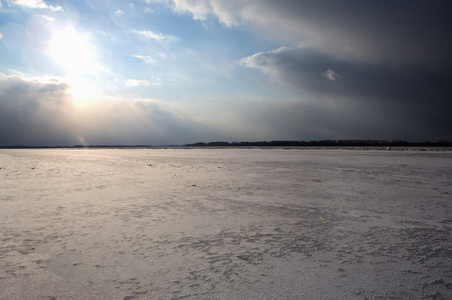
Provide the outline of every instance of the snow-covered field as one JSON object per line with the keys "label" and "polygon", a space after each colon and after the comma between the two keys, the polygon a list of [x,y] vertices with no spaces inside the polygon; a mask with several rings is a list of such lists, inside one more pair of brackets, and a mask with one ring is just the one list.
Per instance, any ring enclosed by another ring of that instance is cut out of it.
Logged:
{"label": "snow-covered field", "polygon": [[452,152],[262,149],[114,149],[88,150],[0,150],[0,299],[325,299],[452,299]]}

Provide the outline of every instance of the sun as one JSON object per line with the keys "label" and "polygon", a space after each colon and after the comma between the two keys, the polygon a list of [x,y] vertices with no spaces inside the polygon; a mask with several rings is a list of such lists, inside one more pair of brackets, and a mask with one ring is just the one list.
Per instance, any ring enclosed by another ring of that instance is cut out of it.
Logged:
{"label": "sun", "polygon": [[98,97],[100,90],[91,79],[99,74],[101,68],[96,51],[95,47],[87,34],[82,34],[78,32],[72,27],[55,29],[48,50],[48,55],[65,71],[65,80],[70,84],[74,99],[74,104],[86,104]]}
{"label": "sun", "polygon": [[73,27],[67,27],[67,28],[55,30],[50,44],[49,51],[50,56],[69,73],[94,73],[98,71],[98,65],[96,58],[95,48],[90,41],[87,35],[78,33]]}

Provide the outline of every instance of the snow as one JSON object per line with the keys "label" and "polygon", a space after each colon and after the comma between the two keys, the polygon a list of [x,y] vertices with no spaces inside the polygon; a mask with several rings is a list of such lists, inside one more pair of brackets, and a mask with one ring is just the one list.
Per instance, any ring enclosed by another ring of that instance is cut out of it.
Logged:
{"label": "snow", "polygon": [[3,150],[0,154],[0,299],[375,299],[452,299],[452,151],[309,150],[283,149],[49,149]]}

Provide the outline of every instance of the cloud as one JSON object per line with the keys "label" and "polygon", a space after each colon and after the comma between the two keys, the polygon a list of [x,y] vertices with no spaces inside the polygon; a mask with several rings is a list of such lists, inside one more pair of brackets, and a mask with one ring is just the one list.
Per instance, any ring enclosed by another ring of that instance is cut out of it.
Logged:
{"label": "cloud", "polygon": [[189,0],[174,0],[174,9],[177,11],[184,12],[186,11],[192,13],[195,20],[205,20],[208,14],[212,13],[212,9],[210,3],[210,1],[206,0],[197,0],[193,1]]}
{"label": "cloud", "polygon": [[155,33],[152,31],[148,30],[140,31],[136,30],[132,30],[132,34],[133,33],[145,39],[146,40],[152,40],[156,42],[162,43],[163,42],[168,42],[177,40],[177,37],[169,35],[164,35],[160,33]]}
{"label": "cloud", "polygon": [[[274,50],[264,49],[239,60],[243,67],[260,70],[273,84],[286,94],[287,89],[310,101],[319,108],[333,101],[338,107],[327,111],[348,116],[348,121],[357,120],[362,113],[357,107],[371,107],[375,117],[388,123],[388,115],[411,125],[419,132],[423,131],[450,137],[451,119],[446,113],[452,109],[449,71],[452,67],[452,42],[449,37],[452,29],[452,20],[447,12],[449,4],[445,1],[422,1],[396,2],[387,0],[370,2],[349,0],[340,1],[330,0],[315,1],[301,0],[284,0],[280,1],[264,0],[233,0],[229,1],[211,0],[174,0],[173,9],[179,12],[191,13],[194,19],[205,20],[209,18],[216,18],[227,27],[240,27],[250,29],[261,38],[282,46]],[[342,127],[335,123],[334,128],[342,128],[352,136],[358,130],[352,126]],[[407,136],[413,137],[415,131],[399,124],[398,128],[405,128]],[[256,81],[261,78],[248,73]],[[388,128],[388,132],[396,130]]]}
{"label": "cloud", "polygon": [[149,86],[150,84],[150,82],[146,80],[136,80],[130,79],[126,81],[126,86],[130,87],[143,86]]}
{"label": "cloud", "polygon": [[167,0],[143,0],[145,3],[150,4],[158,4],[163,3],[169,1]]}
{"label": "cloud", "polygon": [[129,87],[149,86],[154,86],[161,85],[161,81],[160,78],[156,78],[152,77],[152,82],[147,80],[140,80],[128,79],[126,82],[126,86]]}
{"label": "cloud", "polygon": [[210,16],[214,17],[227,26],[251,26],[259,30],[262,37],[275,41],[279,41],[289,44],[309,41],[318,51],[346,59],[374,62],[420,62],[440,65],[447,61],[450,67],[449,54],[452,48],[449,36],[452,25],[452,21],[448,13],[448,1],[431,1],[427,3],[422,1],[396,2],[387,0],[370,2],[366,1],[357,2],[353,0],[336,1],[332,0],[313,1],[307,0],[284,0],[276,2],[272,0],[232,0],[228,1],[214,0],[173,0],[173,7],[175,11],[192,13],[194,19],[204,20]]}
{"label": "cloud", "polygon": [[398,139],[402,138],[413,140],[428,138],[440,138],[445,131],[432,133],[414,119],[409,117],[403,107],[389,107],[376,103],[362,103],[358,102],[346,103],[329,99],[329,101],[283,100],[277,103],[273,101],[260,101],[259,105],[242,109],[239,113],[241,118],[258,127],[267,128],[267,133],[273,133],[271,138],[275,139],[304,140],[331,139]]}
{"label": "cloud", "polygon": [[[421,105],[427,102],[446,108],[452,93],[448,87],[449,77],[447,70],[442,71],[432,67],[406,64],[406,65],[379,64],[371,62],[351,61],[320,52],[315,48],[300,46],[294,47],[282,47],[271,51],[258,53],[241,59],[240,63],[245,67],[258,69],[269,76],[272,81],[284,86],[290,87],[312,97],[321,96],[337,97],[341,99],[358,99],[362,101],[388,101],[392,103],[405,103]],[[330,80],[325,81],[325,75],[336,79],[339,73],[342,80],[338,81]],[[330,72],[324,70],[336,70]]]}
{"label": "cloud", "polygon": [[331,81],[335,81],[337,79],[342,77],[337,73],[330,69],[327,70],[321,73],[324,77]]}
{"label": "cloud", "polygon": [[185,112],[186,110],[178,109],[179,104],[169,104],[157,99],[114,99],[93,105],[90,109],[79,112],[78,136],[82,137],[87,144],[114,145],[122,144],[131,145],[164,145],[189,143],[196,137],[205,137],[212,138],[217,135],[210,127],[194,119],[192,115]]}
{"label": "cloud", "polygon": [[133,55],[133,57],[140,59],[146,63],[147,64],[151,65],[157,62],[158,61],[154,58],[150,56],[146,55]]}
{"label": "cloud", "polygon": [[[32,79],[21,76],[7,76],[0,73],[0,145],[79,145],[81,140],[90,145],[145,144],[159,145],[166,144],[181,144],[201,141],[224,140],[230,141],[245,140],[264,140],[279,139],[300,140],[342,138],[408,139],[412,140],[439,139],[450,137],[451,120],[448,116],[450,109],[445,108],[436,120],[431,114],[439,111],[416,107],[415,102],[411,108],[397,103],[371,101],[361,101],[357,99],[323,96],[322,101],[299,99],[280,99],[282,100],[240,98],[221,102],[214,106],[195,106],[188,103],[170,103],[156,99],[104,99],[81,109],[73,108],[69,85],[57,79],[36,78]],[[320,82],[333,83],[317,73]],[[335,81],[334,86],[346,80]]]}
{"label": "cloud", "polygon": [[173,9],[178,12],[187,12],[192,14],[194,19],[204,21],[210,16],[216,16],[220,22],[230,27],[240,25],[247,21],[254,22],[254,18],[251,16],[255,13],[257,14],[262,11],[260,7],[267,7],[265,1],[256,1],[244,0],[240,1],[234,0],[229,1],[213,0],[173,0]]}
{"label": "cloud", "polygon": [[119,16],[120,16],[124,15],[124,11],[123,11],[119,9],[115,11],[114,14],[114,15]]}
{"label": "cloud", "polygon": [[[249,105],[244,111],[234,105],[226,106],[220,115],[217,107],[207,108],[193,106],[189,104],[169,103],[156,99],[107,99],[96,102],[83,108],[75,108],[72,104],[71,86],[57,79],[32,79],[21,76],[7,76],[0,73],[0,145],[74,145],[82,143],[94,145],[141,144],[149,145],[180,144],[221,139],[229,140],[263,138],[270,132],[277,132],[277,128],[264,125],[254,119],[252,112],[255,108]],[[248,128],[246,132],[241,129]]]}
{"label": "cloud", "polygon": [[178,109],[176,104],[168,104],[162,101],[153,99],[107,99],[93,103],[82,108],[75,108],[72,104],[71,88],[68,84],[57,79],[33,78],[28,78],[24,76],[10,76],[0,73],[0,146],[17,145],[76,145],[82,140],[89,144],[165,144],[186,143],[193,142],[189,137],[206,136],[214,138],[215,134],[206,135],[211,131],[207,125],[195,120],[192,115],[185,113],[186,109]]}
{"label": "cloud", "polygon": [[0,73],[0,140],[2,145],[61,145],[71,143],[72,129],[72,108],[70,91],[70,87],[66,83],[56,80],[30,79],[19,76],[7,76]]}
{"label": "cloud", "polygon": [[284,46],[277,49],[266,52],[259,52],[247,57],[241,58],[240,63],[245,67],[258,69],[269,76],[272,81],[285,86],[290,86],[301,91],[312,90],[322,91],[325,87],[325,82],[322,74],[324,70],[333,68],[340,70],[342,66],[334,57],[330,57],[317,52],[316,49],[304,47],[305,46],[289,47]]}
{"label": "cloud", "polygon": [[[211,42],[198,44],[199,47],[184,47],[185,52],[178,52],[173,62],[161,68],[156,50],[166,51],[167,42],[176,41],[177,37],[149,30],[137,30],[123,24],[129,34],[141,43],[127,46],[128,52],[121,52],[138,66],[149,68],[129,56],[136,58],[147,64],[155,64],[154,74],[165,74],[165,80],[175,82],[185,76],[204,89],[199,92],[194,85],[180,94],[181,89],[169,92],[159,88],[152,89],[162,95],[174,95],[184,103],[201,103],[208,93],[212,98],[228,89],[229,96],[219,97],[215,104],[186,107],[181,105],[171,106],[166,103],[147,99],[126,99],[103,101],[84,112],[74,111],[71,105],[71,94],[67,84],[28,79],[22,76],[2,81],[17,86],[7,93],[2,83],[0,121],[19,114],[9,99],[18,98],[18,103],[27,103],[28,120],[43,132],[50,132],[55,141],[60,141],[52,130],[43,130],[50,120],[32,118],[30,111],[61,109],[72,125],[58,126],[68,131],[65,137],[82,136],[92,143],[166,143],[226,138],[239,139],[277,139],[281,137],[289,139],[346,138],[451,138],[452,121],[448,113],[452,111],[450,82],[452,43],[449,36],[452,28],[447,1],[370,1],[244,0],[143,0],[149,7],[168,5],[179,14],[186,13],[208,25],[213,18],[223,25],[223,30],[232,36],[242,31],[230,41],[218,44],[218,48],[236,43],[235,37],[249,37],[249,47],[220,51],[209,48],[201,55],[195,52]],[[37,39],[30,28],[37,28],[27,20],[27,27],[7,25],[2,28],[4,36],[2,42],[13,51],[35,47]],[[115,92],[127,86],[125,93],[151,90],[151,86],[161,84],[161,79],[138,74],[111,76],[117,78],[146,78],[112,81],[121,82]],[[240,93],[250,91],[246,75],[250,81],[262,84],[261,95],[268,91],[278,99],[257,101],[249,95],[240,101],[231,100]],[[237,55],[245,56],[240,60],[241,68],[234,67],[230,77],[221,76],[222,82],[210,77],[202,82],[198,79],[227,68],[223,58],[227,56],[229,61],[238,59]],[[49,9],[50,1],[18,1],[22,6]],[[19,129],[24,123],[11,122],[17,137],[24,135]],[[47,88],[50,101],[37,91]],[[111,48],[104,52],[111,57],[117,53]],[[187,68],[193,61],[198,62],[196,68]],[[50,17],[60,18],[60,14],[49,13]],[[117,17],[119,25],[127,20]],[[48,38],[44,36],[41,41],[44,46]],[[77,12],[76,20],[84,21]],[[7,36],[9,28],[14,34]]]}
{"label": "cloud", "polygon": [[[452,126],[452,121],[446,112],[452,111],[452,92],[449,87],[450,83],[448,70],[442,70],[429,66],[405,64],[401,66],[392,64],[378,64],[373,62],[353,61],[320,52],[315,48],[300,45],[296,47],[283,47],[267,52],[260,52],[242,59],[241,64],[248,68],[258,69],[269,77],[270,81],[277,85],[289,87],[313,103],[312,109],[320,113],[314,106],[328,111],[331,116],[342,116],[344,127],[338,123],[331,126],[335,129],[342,128],[344,133],[348,132],[349,136],[356,136],[358,129],[344,124],[356,122],[362,124],[363,128],[376,128],[376,125],[364,126],[366,121],[372,117],[381,120],[381,133],[384,127],[388,135],[400,128],[404,128],[406,136],[415,137],[416,133],[427,132],[436,136],[451,137],[448,131]],[[397,124],[398,128],[389,129],[385,124]],[[361,119],[365,114],[369,116],[365,119]],[[406,126],[400,124],[410,124],[411,128]],[[428,138],[428,134],[423,134],[424,138]],[[335,103],[332,107],[326,104]],[[324,118],[325,122],[330,122]]]}
{"label": "cloud", "polygon": [[63,9],[62,7],[58,5],[56,6],[46,4],[43,0],[13,0],[13,4],[26,7],[33,8],[48,9],[54,11],[62,11]]}
{"label": "cloud", "polygon": [[55,19],[56,18],[45,15],[42,15],[42,18],[46,20],[46,21],[50,23],[55,21]]}
{"label": "cloud", "polygon": [[151,6],[145,6],[144,8],[144,12],[147,13],[153,13],[156,11],[156,7],[162,8],[163,7],[166,5],[170,5],[170,0],[143,0],[141,1]]}
{"label": "cloud", "polygon": [[74,145],[82,143],[94,145],[140,144],[153,145],[190,143],[195,140],[214,139],[221,136],[222,129],[208,123],[202,118],[197,118],[193,112],[197,110],[185,104],[169,103],[155,99],[128,99],[124,98],[104,99],[85,106],[81,108],[74,107],[70,85],[58,79],[36,78],[28,78],[23,75],[10,76],[0,73],[0,146],[23,145]]}

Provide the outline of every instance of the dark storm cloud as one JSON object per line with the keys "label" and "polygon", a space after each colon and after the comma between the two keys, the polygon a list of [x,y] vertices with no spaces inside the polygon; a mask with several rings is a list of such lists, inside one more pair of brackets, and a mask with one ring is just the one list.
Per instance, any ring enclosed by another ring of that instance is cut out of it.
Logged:
{"label": "dark storm cloud", "polygon": [[244,66],[260,69],[274,80],[287,85],[318,95],[359,98],[364,101],[378,99],[379,101],[404,102],[414,104],[429,101],[436,104],[447,103],[451,96],[450,85],[450,74],[445,70],[439,70],[426,66],[407,64],[401,66],[387,63],[381,64],[349,61],[317,52],[316,49],[302,47],[290,48],[284,47],[277,50],[265,53],[259,53],[241,60]]}
{"label": "dark storm cloud", "polygon": [[[296,136],[305,136],[296,133],[303,132],[312,137],[307,128],[318,128],[317,132],[331,133],[331,138],[340,137],[371,138],[379,136],[416,139],[452,138],[452,121],[449,115],[452,110],[452,82],[450,74],[452,67],[452,40],[450,36],[452,29],[452,19],[450,15],[450,2],[441,0],[425,1],[421,0],[405,1],[305,0],[259,1],[231,0],[226,3],[216,0],[194,1],[174,0],[176,10],[192,12],[194,17],[201,20],[213,15],[228,27],[251,26],[264,38],[280,44],[281,48],[274,50],[265,49],[242,59],[241,64],[250,68],[257,68],[269,76],[271,82],[291,88],[306,102],[299,102],[286,112],[282,103],[279,110],[269,105],[257,108],[252,114],[263,116],[277,128],[285,128]],[[278,111],[287,113],[288,117]]]}
{"label": "dark storm cloud", "polygon": [[[381,121],[381,128],[377,135],[381,135],[386,132],[389,137],[397,128],[387,128],[382,124],[393,123],[414,124],[399,136],[409,136],[417,140],[432,137],[452,138],[452,121],[449,115],[452,110],[452,82],[450,72],[452,65],[450,32],[452,32],[452,22],[447,13],[446,1],[376,1],[371,3],[366,1],[318,1],[309,3],[305,1],[283,1],[280,5],[268,4],[282,16],[286,16],[286,24],[298,24],[309,28],[301,31],[307,36],[316,38],[311,42],[304,42],[295,47],[282,47],[276,50],[261,52],[245,58],[241,61],[244,66],[260,69],[274,81],[296,89],[306,98],[318,101],[318,108],[322,107],[322,102],[333,99],[340,105],[341,109],[328,110],[329,114],[323,117],[325,124],[341,115],[353,119],[371,132],[372,124],[363,123],[360,118],[364,113],[359,107],[363,105],[374,108],[372,113]],[[357,127],[337,126],[331,128],[344,128],[351,136],[357,134]]]}
{"label": "dark storm cloud", "polygon": [[[452,27],[452,22],[450,16],[450,2],[441,0],[425,1],[420,0],[408,1],[356,1],[350,0],[340,1],[330,0],[312,1],[285,0],[281,1],[266,1],[267,11],[279,17],[269,21],[262,20],[263,24],[278,26],[275,21],[281,19],[281,24],[289,30],[296,38],[305,37],[313,37],[322,42],[322,51],[327,51],[328,46],[336,50],[345,50],[344,53],[336,53],[351,58],[371,60],[403,62],[407,61],[419,63],[439,64],[438,66],[445,62],[450,65],[449,53],[452,49],[450,34]],[[300,28],[289,28],[298,24]]]}
{"label": "dark storm cloud", "polygon": [[[325,113],[316,115],[324,117],[315,119],[329,124],[331,119],[344,119],[344,127],[336,123],[332,128],[342,128],[351,135],[366,139],[364,132],[357,136],[357,128],[368,128],[368,134],[381,136],[385,131],[389,137],[400,128],[404,128],[406,134],[398,134],[399,138],[409,135],[412,139],[447,138],[451,137],[452,120],[449,115],[452,110],[452,95],[450,75],[446,70],[441,70],[427,66],[408,64],[401,66],[387,63],[383,64],[364,62],[355,62],[343,60],[320,53],[311,48],[296,47],[298,48],[283,48],[266,53],[258,53],[241,61],[245,66],[259,69],[281,84],[297,89],[308,98],[317,101],[318,110],[323,106],[323,102],[332,101],[337,104],[337,108],[327,110],[323,108]],[[380,133],[376,132],[377,124],[365,123],[368,118],[360,119],[365,114],[375,115],[380,122]],[[410,127],[403,126],[387,128],[386,124],[394,122],[414,125]],[[303,116],[299,123],[305,123],[311,114]],[[345,123],[353,124],[353,118],[360,126],[346,126]],[[366,107],[373,107],[371,111],[362,111]],[[306,127],[313,123],[306,122]]]}
{"label": "dark storm cloud", "polygon": [[413,116],[414,112],[406,109],[402,106],[375,103],[349,102],[347,106],[336,99],[330,101],[285,101],[277,103],[271,102],[265,102],[246,110],[239,112],[243,118],[254,124],[278,129],[277,134],[270,138],[275,139],[294,139],[294,137],[305,140],[329,139],[333,138],[342,139],[386,139],[390,140],[403,139],[414,141],[423,140],[438,140],[449,134],[447,128],[438,126],[439,130],[432,130],[431,126],[427,126],[429,121]]}
{"label": "dark storm cloud", "polygon": [[179,0],[173,0],[176,10],[192,12],[196,19],[203,19],[210,15],[215,15],[222,22],[228,26],[252,26],[262,29],[261,34],[265,37],[284,41],[297,43],[308,39],[315,44],[317,49],[353,59],[358,59],[384,61],[388,60],[407,61],[439,64],[446,61],[450,64],[449,54],[452,49],[450,34],[452,27],[452,22],[450,16],[450,1],[436,0],[428,1],[422,0],[402,1],[382,0],[378,1],[334,0],[283,0],[279,1],[267,0],[232,0],[228,1],[210,0],[197,1]]}

